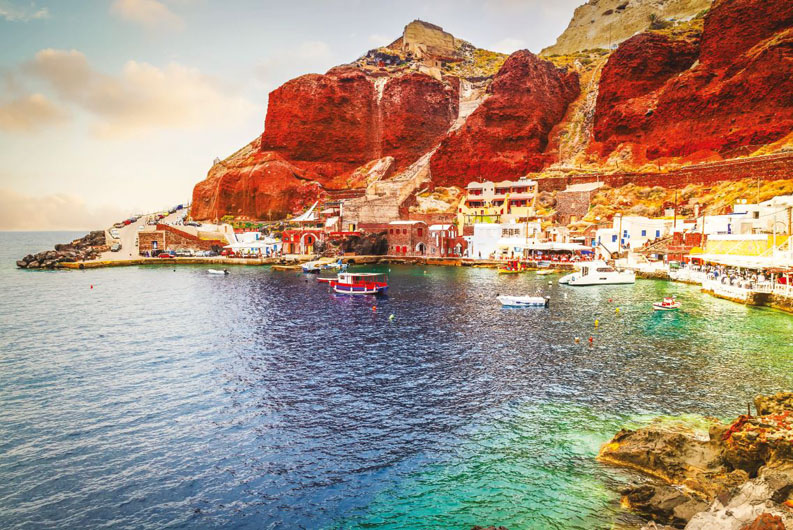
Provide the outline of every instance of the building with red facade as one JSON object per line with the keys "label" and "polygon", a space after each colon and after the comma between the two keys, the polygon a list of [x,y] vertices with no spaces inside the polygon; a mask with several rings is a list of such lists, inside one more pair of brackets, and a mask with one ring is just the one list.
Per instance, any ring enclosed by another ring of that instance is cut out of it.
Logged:
{"label": "building with red facade", "polygon": [[459,235],[457,226],[454,224],[439,224],[431,225],[428,229],[429,235],[428,240],[429,256],[434,257],[459,257],[463,256],[467,247],[467,241]]}
{"label": "building with red facade", "polygon": [[428,252],[428,243],[429,237],[427,224],[423,221],[411,220],[401,220],[388,223],[387,235],[389,251],[389,254],[401,256],[425,256]]}

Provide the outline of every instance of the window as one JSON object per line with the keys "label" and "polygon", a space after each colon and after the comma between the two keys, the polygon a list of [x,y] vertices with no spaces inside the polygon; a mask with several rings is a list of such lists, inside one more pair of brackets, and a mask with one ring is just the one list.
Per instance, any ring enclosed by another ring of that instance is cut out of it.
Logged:
{"label": "window", "polygon": [[389,228],[389,234],[392,234],[393,236],[394,231],[392,227],[390,230]]}
{"label": "window", "polygon": [[627,238],[628,236],[628,232],[626,228],[624,231],[623,229],[623,237]]}
{"label": "window", "polygon": [[613,235],[612,238],[612,242],[616,242],[617,240],[617,235]]}
{"label": "window", "polygon": [[423,230],[422,228],[418,228],[417,230],[417,234],[419,237],[423,236]]}
{"label": "window", "polygon": [[655,235],[656,238],[660,238],[660,230],[656,230]]}
{"label": "window", "polygon": [[406,235],[408,231],[407,232],[407,228],[404,228],[403,230],[403,234]]}
{"label": "window", "polygon": [[646,237],[647,233],[646,229],[641,231],[641,236],[644,237]]}

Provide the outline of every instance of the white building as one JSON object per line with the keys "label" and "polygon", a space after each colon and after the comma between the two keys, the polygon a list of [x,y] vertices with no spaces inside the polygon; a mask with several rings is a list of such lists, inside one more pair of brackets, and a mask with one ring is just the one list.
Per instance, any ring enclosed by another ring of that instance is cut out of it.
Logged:
{"label": "white building", "polygon": [[468,244],[467,256],[472,258],[483,259],[518,256],[522,256],[524,249],[529,247],[536,242],[541,233],[541,227],[538,221],[526,223],[478,223],[473,225],[473,235],[464,237]]}
{"label": "white building", "polygon": [[596,246],[602,245],[611,253],[615,252],[622,248],[622,250],[636,250],[649,241],[657,239],[671,235],[675,231],[685,231],[695,229],[695,224],[685,222],[681,219],[676,219],[667,217],[661,218],[649,218],[641,216],[621,216],[617,213],[613,220],[613,226],[609,228],[601,228],[596,231]]}

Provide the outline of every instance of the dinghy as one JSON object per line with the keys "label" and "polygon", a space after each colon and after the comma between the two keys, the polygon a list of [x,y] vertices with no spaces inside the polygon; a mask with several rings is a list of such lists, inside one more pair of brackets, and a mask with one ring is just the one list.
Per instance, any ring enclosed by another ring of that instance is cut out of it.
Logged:
{"label": "dinghy", "polygon": [[207,269],[208,274],[223,275],[227,275],[229,274],[228,270]]}
{"label": "dinghy", "polygon": [[653,309],[656,311],[674,311],[680,308],[682,304],[676,301],[675,297],[665,297],[662,302],[657,302],[653,303]]}
{"label": "dinghy", "polygon": [[496,297],[502,305],[506,307],[549,307],[550,297],[528,296],[518,296],[500,295]]}

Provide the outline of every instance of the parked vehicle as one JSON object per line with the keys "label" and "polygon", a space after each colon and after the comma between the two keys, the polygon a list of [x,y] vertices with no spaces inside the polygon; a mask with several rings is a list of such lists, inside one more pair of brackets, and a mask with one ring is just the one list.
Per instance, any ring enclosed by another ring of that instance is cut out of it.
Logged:
{"label": "parked vehicle", "polygon": [[144,230],[144,225],[139,225],[138,227],[138,231],[140,231]]}
{"label": "parked vehicle", "polygon": [[116,252],[120,251],[122,247],[120,243],[115,243],[110,247],[110,251],[112,252]]}
{"label": "parked vehicle", "polygon": [[176,257],[176,254],[172,251],[161,251],[161,253],[157,256],[160,258],[167,259]]}
{"label": "parked vehicle", "polygon": [[119,231],[115,229],[111,229],[109,232],[112,238],[117,239],[120,237]]}
{"label": "parked vehicle", "polygon": [[194,254],[192,250],[188,249],[181,249],[176,251],[176,256],[181,257],[192,257]]}
{"label": "parked vehicle", "polygon": [[125,226],[123,222],[118,222],[113,225],[114,228],[123,228]]}

